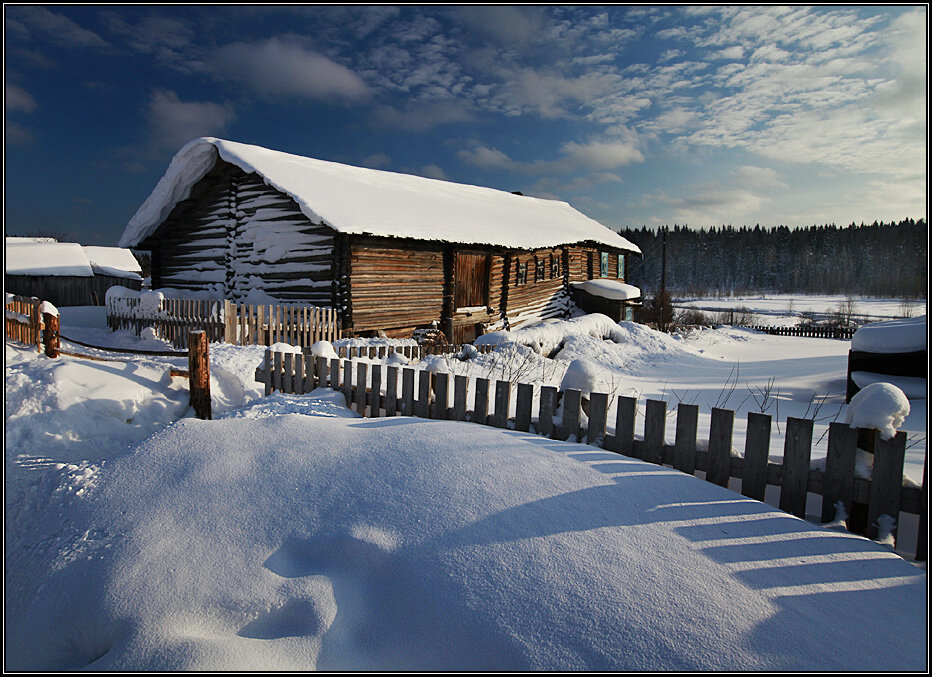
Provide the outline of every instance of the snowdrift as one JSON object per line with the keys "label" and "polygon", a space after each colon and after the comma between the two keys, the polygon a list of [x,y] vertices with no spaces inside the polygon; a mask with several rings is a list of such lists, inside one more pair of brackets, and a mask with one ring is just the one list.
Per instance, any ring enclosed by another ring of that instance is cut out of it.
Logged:
{"label": "snowdrift", "polygon": [[36,487],[7,525],[7,669],[176,670],[922,670],[925,665],[925,574],[881,546],[854,536],[822,529],[687,475],[587,447],[455,422],[352,418],[334,392],[310,397],[272,396],[219,421],[180,420],[135,446],[131,452],[96,465],[64,466]]}

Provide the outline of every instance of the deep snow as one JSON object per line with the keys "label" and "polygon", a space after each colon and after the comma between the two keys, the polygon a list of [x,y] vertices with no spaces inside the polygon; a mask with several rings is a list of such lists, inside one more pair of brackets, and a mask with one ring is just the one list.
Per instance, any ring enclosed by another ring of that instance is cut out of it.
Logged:
{"label": "deep snow", "polygon": [[[6,345],[6,669],[227,669],[924,670],[926,665],[926,573],[878,543],[796,518],[693,477],[583,445],[455,422],[357,418],[333,392],[264,398],[252,375],[264,349],[210,345],[214,421],[191,419],[185,381],[168,376],[168,365],[185,366],[185,357],[93,362],[66,357],[54,361]],[[816,380],[838,367],[830,340],[777,338],[726,329],[677,339],[621,324],[620,344],[580,332],[550,361],[529,347],[513,348],[514,354],[558,382],[572,358],[600,359],[617,379],[651,393],[650,378],[693,379],[707,389],[741,357],[741,375],[761,379],[789,350],[803,359],[779,376],[788,384],[817,366]],[[158,343],[100,329],[92,310],[62,309],[63,334],[91,342],[155,347]],[[502,374],[517,368],[495,353],[470,359],[432,358],[434,369],[450,365]],[[782,391],[781,419],[795,400]],[[925,400],[911,407],[924,419]]]}

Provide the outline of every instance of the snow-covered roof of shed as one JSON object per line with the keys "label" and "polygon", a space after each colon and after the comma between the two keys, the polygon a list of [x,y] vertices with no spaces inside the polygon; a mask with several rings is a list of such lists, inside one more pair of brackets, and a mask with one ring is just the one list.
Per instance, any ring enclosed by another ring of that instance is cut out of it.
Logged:
{"label": "snow-covered roof of shed", "polygon": [[26,238],[6,238],[5,272],[9,275],[31,275],[93,277],[93,271],[81,245],[76,243],[64,243],[44,241],[39,242]]}
{"label": "snow-covered roof of shed", "polygon": [[122,248],[134,246],[153,233],[178,203],[189,197],[192,187],[212,169],[218,157],[250,173],[258,173],[269,185],[291,196],[312,222],[325,224],[339,232],[526,249],[534,249],[586,241],[639,253],[639,247],[563,202],[516,195],[500,190],[324,161],[205,136],[189,143],[176,154],[162,179],[128,224],[119,244]]}
{"label": "snow-covered roof of shed", "polygon": [[138,262],[129,250],[115,247],[91,246],[83,246],[77,243],[62,243],[50,238],[6,237],[5,273],[9,275],[32,275],[93,277],[95,273],[130,279],[140,279],[141,269]]}
{"label": "snow-covered roof of shed", "polygon": [[130,250],[117,247],[93,246],[84,246],[83,248],[92,268],[95,273],[117,277],[135,279],[141,279],[141,266]]}

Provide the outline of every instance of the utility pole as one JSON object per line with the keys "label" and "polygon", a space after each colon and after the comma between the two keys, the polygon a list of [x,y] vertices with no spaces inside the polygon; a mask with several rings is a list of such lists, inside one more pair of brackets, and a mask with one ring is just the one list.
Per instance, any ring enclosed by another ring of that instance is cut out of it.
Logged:
{"label": "utility pole", "polygon": [[666,235],[667,229],[664,225],[661,230],[662,234],[662,255],[661,278],[660,305],[660,314],[658,320],[658,327],[660,331],[666,331],[666,324],[664,318],[665,313],[666,291],[666,286],[665,282],[666,276]]}

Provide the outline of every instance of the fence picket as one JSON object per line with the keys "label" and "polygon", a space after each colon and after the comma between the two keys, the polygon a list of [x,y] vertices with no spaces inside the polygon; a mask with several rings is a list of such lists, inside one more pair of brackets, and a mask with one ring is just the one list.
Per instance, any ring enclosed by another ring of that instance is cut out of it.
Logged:
{"label": "fence picket", "polygon": [[748,416],[742,476],[742,495],[761,501],[765,498],[771,429],[771,416],[762,413],[750,412]]}
{"label": "fence picket", "polygon": [[581,391],[573,389],[564,390],[562,395],[563,413],[562,422],[559,432],[559,439],[564,440],[574,439],[576,441],[580,441],[580,421]]}
{"label": "fence picket", "polygon": [[294,354],[290,352],[282,354],[283,367],[282,391],[289,394],[293,393]]}
{"label": "fence picket", "polygon": [[343,391],[347,408],[351,408],[352,400],[352,367],[353,361],[348,359],[343,364]]}
{"label": "fence picket", "polygon": [[663,463],[663,450],[665,430],[666,410],[666,401],[648,399],[646,403],[644,431],[643,459],[659,465]]}
{"label": "fence picket", "polygon": [[476,379],[475,385],[474,404],[473,414],[470,420],[484,425],[487,421],[488,400],[489,388],[489,379]]}
{"label": "fence picket", "polygon": [[414,415],[423,418],[430,418],[431,414],[431,384],[432,376],[431,372],[424,370],[419,370],[418,375],[418,395],[415,404],[415,408]]}
{"label": "fence picket", "polygon": [[402,373],[402,389],[401,412],[402,416],[414,416],[414,398],[415,370],[411,368],[403,368]]}
{"label": "fence picket", "polygon": [[699,407],[693,404],[679,403],[677,409],[673,464],[674,468],[689,475],[694,475],[696,466],[696,447]]}
{"label": "fence picket", "polygon": [[730,477],[731,452],[734,412],[729,410],[713,408],[711,413],[709,445],[708,446],[709,458],[705,480],[727,488]]}
{"label": "fence picket", "polygon": [[635,456],[634,447],[634,433],[637,403],[636,398],[625,396],[619,396],[617,400],[616,422],[614,444],[616,452],[628,456]]}
{"label": "fence picket", "polygon": [[829,435],[825,471],[823,481],[823,496],[821,514],[821,522],[829,522],[835,520],[838,514],[837,507],[840,502],[846,513],[850,511],[854,488],[854,478],[857,447],[857,430],[839,422],[831,422],[829,428]]}
{"label": "fence picket", "polygon": [[813,424],[811,420],[788,417],[786,423],[786,431],[783,460],[783,468],[779,508],[800,518],[805,519],[806,504]]}
{"label": "fence picket", "polygon": [[587,443],[591,445],[602,446],[605,439],[608,402],[608,395],[603,393],[592,393],[590,396],[588,428],[587,433]]}
{"label": "fence picket", "polygon": [[444,372],[436,373],[435,382],[435,393],[434,412],[431,418],[440,419],[448,419],[449,398],[448,400],[449,374]]}
{"label": "fence picket", "polygon": [[388,366],[386,370],[386,385],[385,402],[384,406],[385,410],[385,416],[390,417],[394,417],[397,412],[397,404],[398,366]]}
{"label": "fence picket", "polygon": [[509,413],[511,397],[511,382],[500,380],[496,382],[494,408],[494,412],[492,422],[493,426],[501,428],[508,428]]}
{"label": "fence picket", "polygon": [[456,375],[454,378],[454,395],[453,418],[458,421],[466,421],[466,416],[468,381],[468,377],[464,375]]}
{"label": "fence picket", "polygon": [[530,432],[530,427],[532,415],[532,408],[534,389],[534,385],[520,383],[517,387],[515,424],[515,430],[526,432]]}
{"label": "fence picket", "polygon": [[371,387],[369,400],[370,412],[372,417],[381,417],[381,365],[377,364],[373,364],[371,370]]}
{"label": "fence picket", "polygon": [[897,528],[901,503],[902,481],[907,434],[900,430],[891,440],[886,440],[879,436],[875,442],[874,461],[871,476],[868,522],[868,538],[876,539],[880,530],[884,525],[879,524],[880,517],[886,516],[894,520],[890,526],[896,543]]}
{"label": "fence picket", "polygon": [[368,364],[361,361],[357,363],[357,378],[355,394],[356,410],[361,416],[366,416],[367,392],[367,378]]}
{"label": "fence picket", "polygon": [[553,420],[554,413],[556,408],[557,396],[558,391],[556,387],[550,386],[542,386],[540,390],[538,419],[537,428],[537,433],[546,437],[552,437],[554,429]]}

